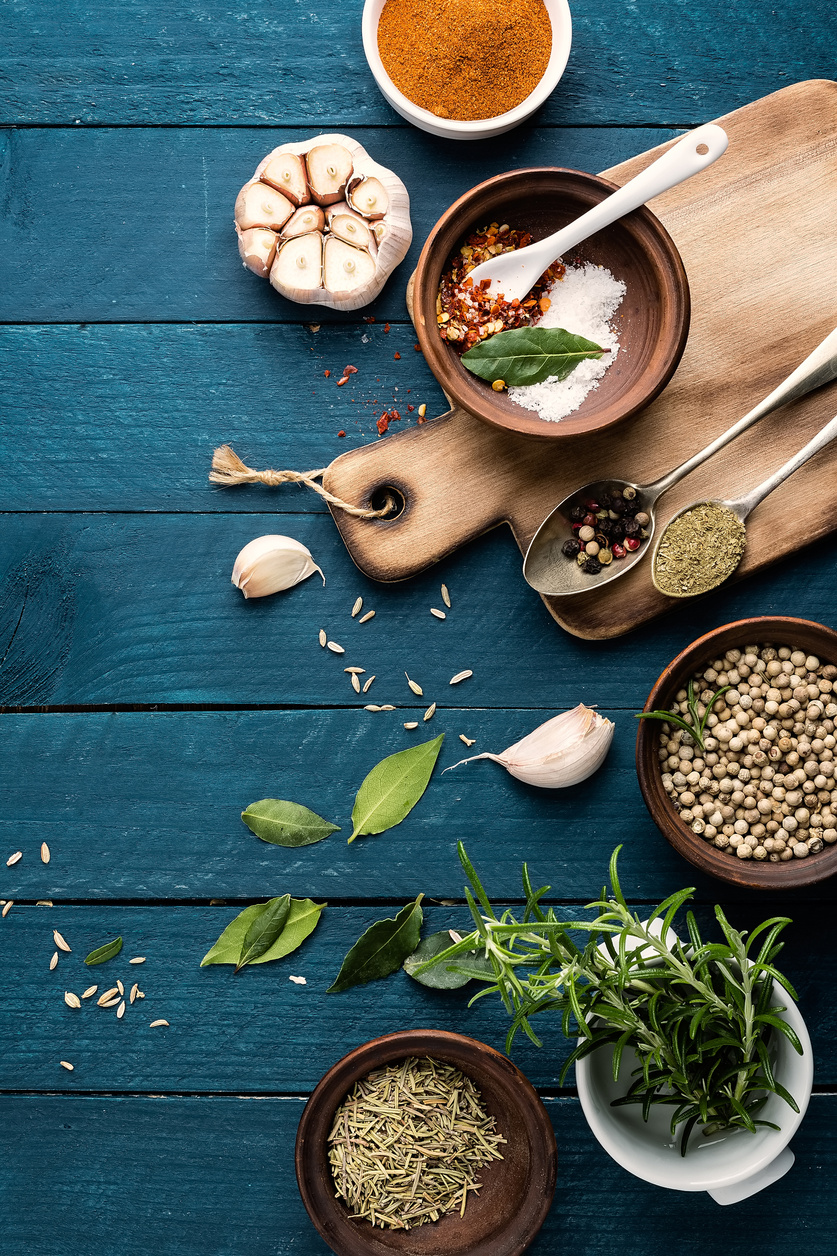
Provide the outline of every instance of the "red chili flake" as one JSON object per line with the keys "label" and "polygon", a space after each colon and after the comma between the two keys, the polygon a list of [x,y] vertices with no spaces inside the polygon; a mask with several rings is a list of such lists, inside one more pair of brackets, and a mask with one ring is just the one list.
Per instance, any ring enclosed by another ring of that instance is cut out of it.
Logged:
{"label": "red chili flake", "polygon": [[394,352],[394,359],[399,361],[401,357],[400,353],[396,352],[395,354]]}
{"label": "red chili flake", "polygon": [[390,329],[390,324],[386,322],[384,329],[384,333],[389,333]]}
{"label": "red chili flake", "polygon": [[421,347],[419,343],[415,343],[414,346],[414,350],[418,352],[422,352]]}
{"label": "red chili flake", "polygon": [[343,376],[348,376],[359,372],[357,367],[351,365],[347,365],[344,369]]}
{"label": "red chili flake", "polygon": [[324,375],[326,378],[330,377],[332,371],[328,370],[324,370]]}
{"label": "red chili flake", "polygon": [[418,424],[422,424],[427,422],[426,418],[421,416],[419,416],[417,420]]}
{"label": "red chili flake", "polygon": [[390,420],[387,412],[384,412],[377,421],[376,424],[379,435],[384,435],[388,430]]}
{"label": "red chili flake", "polygon": [[400,420],[401,416],[398,410],[393,409],[389,412],[390,420],[395,421]]}
{"label": "red chili flake", "polygon": [[372,324],[376,322],[375,316],[364,316],[363,321],[369,324]]}
{"label": "red chili flake", "polygon": [[408,412],[412,412],[415,410],[415,406],[409,403],[407,407],[408,411]]}
{"label": "red chili flake", "polygon": [[339,438],[343,438],[346,437],[346,433],[344,430],[340,430],[337,434]]}
{"label": "red chili flake", "polygon": [[337,381],[337,386],[339,387],[344,385],[348,382],[349,376],[345,375]]}

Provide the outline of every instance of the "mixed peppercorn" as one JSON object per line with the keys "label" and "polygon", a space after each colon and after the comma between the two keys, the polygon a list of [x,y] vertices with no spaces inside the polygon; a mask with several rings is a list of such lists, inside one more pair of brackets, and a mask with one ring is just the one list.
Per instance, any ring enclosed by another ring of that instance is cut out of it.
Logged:
{"label": "mixed peppercorn", "polygon": [[537,322],[550,307],[550,301],[546,294],[554,282],[565,274],[565,268],[559,260],[549,267],[522,301],[516,298],[508,303],[501,294],[489,294],[490,279],[475,285],[469,275],[472,270],[495,255],[511,252],[531,244],[533,240],[531,233],[493,222],[468,236],[457,252],[452,255],[442,276],[437,301],[437,320],[440,336],[458,352],[463,353],[480,341],[498,332],[531,325]]}
{"label": "mixed peppercorn", "polygon": [[629,486],[623,490],[615,489],[596,500],[590,499],[570,509],[569,516],[573,537],[562,544],[562,552],[569,560],[574,560],[583,572],[594,576],[615,560],[624,559],[628,553],[638,550],[649,537],[647,527],[651,517],[642,507],[642,502],[635,489]]}

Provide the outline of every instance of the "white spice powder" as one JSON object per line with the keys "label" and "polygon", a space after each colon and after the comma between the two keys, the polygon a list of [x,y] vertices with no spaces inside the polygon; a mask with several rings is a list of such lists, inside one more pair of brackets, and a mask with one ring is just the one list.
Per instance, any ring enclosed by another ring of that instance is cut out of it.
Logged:
{"label": "white spice powder", "polygon": [[536,325],[542,327],[559,327],[582,336],[612,351],[600,358],[583,360],[564,381],[552,376],[539,384],[509,387],[508,395],[518,405],[537,412],[543,420],[559,421],[578,409],[590,391],[595,388],[620,351],[618,335],[609,324],[619,307],[626,293],[626,285],[607,269],[590,263],[583,263],[577,266],[567,265],[563,279],[556,281],[548,293],[552,305]]}

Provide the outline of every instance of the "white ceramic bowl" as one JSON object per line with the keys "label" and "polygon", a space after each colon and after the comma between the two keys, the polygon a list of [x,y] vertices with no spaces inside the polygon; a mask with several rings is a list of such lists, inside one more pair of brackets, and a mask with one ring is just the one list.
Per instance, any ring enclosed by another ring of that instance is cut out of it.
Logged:
{"label": "white ceramic bowl", "polygon": [[707,1191],[717,1203],[727,1205],[748,1198],[784,1175],[794,1164],[794,1156],[787,1146],[806,1112],[813,1081],[813,1059],[810,1039],[800,1012],[785,991],[774,982],[774,999],[788,1008],[782,1015],[796,1032],[805,1052],[799,1057],[784,1035],[776,1032],[771,1042],[776,1053],[774,1074],[796,1100],[800,1110],[797,1114],[780,1098],[772,1093],[758,1117],[780,1125],[778,1132],[761,1126],[754,1135],[744,1130],[727,1131],[705,1138],[693,1131],[685,1158],[670,1133],[671,1108],[654,1106],[647,1122],[642,1119],[641,1104],[614,1108],[609,1103],[625,1093],[637,1058],[626,1051],[621,1062],[619,1083],[612,1079],[612,1048],[601,1048],[575,1065],[580,1103],[593,1133],[607,1153],[628,1172],[653,1184],[680,1191]]}
{"label": "white ceramic bowl", "polygon": [[572,39],[572,23],[568,0],[543,0],[551,20],[553,34],[551,55],[544,75],[530,95],[515,108],[493,118],[476,121],[461,121],[444,119],[414,104],[397,89],[383,66],[378,50],[377,37],[378,22],[386,0],[365,0],[362,21],[363,46],[370,69],[384,97],[401,116],[422,130],[438,136],[459,140],[482,139],[496,136],[512,129],[532,115],[545,101],[561,79],[568,60]]}

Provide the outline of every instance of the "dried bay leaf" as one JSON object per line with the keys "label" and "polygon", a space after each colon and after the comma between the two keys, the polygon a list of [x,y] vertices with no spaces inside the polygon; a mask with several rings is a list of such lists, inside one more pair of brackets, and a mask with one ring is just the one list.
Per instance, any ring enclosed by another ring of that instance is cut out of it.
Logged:
{"label": "dried bay leaf", "polygon": [[473,373],[488,381],[503,380],[507,386],[537,384],[552,376],[563,381],[582,360],[600,357],[609,351],[583,337],[559,328],[547,328],[534,326],[514,329],[499,333],[479,342],[461,356],[462,364]]}
{"label": "dried bay leaf", "polygon": [[[318,904],[309,899],[291,899],[287,920],[281,933],[265,953],[249,962],[253,964],[260,964],[280,959],[296,950],[315,928],[326,903]],[[238,965],[246,935],[251,925],[276,899],[267,903],[255,904],[244,909],[225,929],[201,961],[201,967],[216,964]]]}
{"label": "dried bay leaf", "polygon": [[423,917],[423,912],[420,904],[424,894],[419,894],[414,902],[407,904],[395,917],[378,921],[370,926],[346,954],[337,977],[327,992],[338,993],[357,985],[384,978],[397,970],[418,945]]}
{"label": "dried bay leaf", "polygon": [[256,836],[268,843],[288,847],[298,847],[318,842],[339,830],[339,826],[330,823],[303,805],[279,799],[263,799],[249,805],[240,817]]}
{"label": "dried bay leaf", "polygon": [[90,952],[84,961],[87,966],[95,966],[103,963],[115,957],[121,952],[123,944],[122,936],[120,936]]}
{"label": "dried bay leaf", "polygon": [[402,966],[408,975],[421,984],[434,989],[458,989],[473,979],[494,980],[494,974],[490,961],[472,950],[445,963],[427,968],[424,972],[416,973],[417,969],[455,944],[457,939],[451,935],[451,931],[446,929],[427,936],[405,960]]}
{"label": "dried bay leaf", "polygon": [[359,836],[380,833],[400,823],[421,798],[428,784],[444,739],[443,733],[434,739],[389,756],[377,764],[364,779],[357,794],[352,813],[353,830],[349,843]]}
{"label": "dried bay leaf", "polygon": [[280,937],[288,920],[290,908],[290,895],[286,894],[269,900],[263,911],[255,916],[249,925],[243,941],[239,959],[234,970],[236,974],[241,968],[265,954]]}

